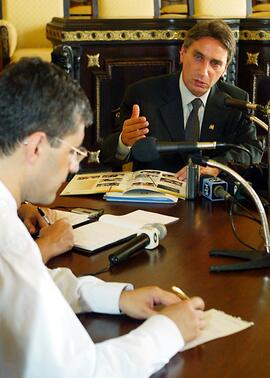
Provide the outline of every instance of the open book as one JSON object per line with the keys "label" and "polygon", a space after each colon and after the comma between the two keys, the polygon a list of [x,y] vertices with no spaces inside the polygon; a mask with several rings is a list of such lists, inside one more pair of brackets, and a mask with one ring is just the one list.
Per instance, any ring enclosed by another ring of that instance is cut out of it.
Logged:
{"label": "open book", "polygon": [[130,172],[113,172],[85,174],[76,174],[60,195],[76,195],[100,193],[105,193],[107,194],[103,197],[108,200],[120,201],[159,202],[177,202],[178,198],[186,198],[186,183],[177,179],[173,173],[156,170],[140,170],[142,171]]}
{"label": "open book", "polygon": [[[174,222],[178,220],[178,218],[147,211],[137,210],[125,215],[119,216],[107,214],[101,216],[98,221],[93,222],[74,229],[75,247],[83,252],[88,254],[95,253],[107,247],[110,247],[119,242],[127,240],[138,233],[136,232],[146,224],[160,223],[165,225]],[[62,212],[59,214],[58,219],[67,215]]]}

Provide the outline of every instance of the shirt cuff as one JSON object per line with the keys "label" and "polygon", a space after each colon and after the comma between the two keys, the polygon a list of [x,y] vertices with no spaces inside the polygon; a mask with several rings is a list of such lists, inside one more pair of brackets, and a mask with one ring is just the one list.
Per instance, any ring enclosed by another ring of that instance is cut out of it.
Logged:
{"label": "shirt cuff", "polygon": [[119,136],[117,149],[116,154],[116,158],[120,160],[125,160],[128,156],[130,154],[131,148],[130,146],[127,146],[123,143],[121,138],[122,134],[122,132]]}
{"label": "shirt cuff", "polygon": [[80,299],[81,307],[82,311],[87,312],[91,311],[97,313],[116,314],[120,314],[119,303],[120,296],[123,290],[133,290],[133,285],[126,283],[121,283],[98,281],[96,283],[84,281],[85,282],[81,282],[80,291]]}
{"label": "shirt cuff", "polygon": [[[148,356],[154,360],[155,356],[159,356],[160,361],[163,361],[163,363],[167,363],[171,357],[181,350],[184,346],[185,342],[182,335],[180,331],[176,325],[171,319],[164,315],[158,314],[153,316],[148,319],[139,327],[133,331],[131,333],[137,336],[144,336],[144,342],[149,339],[148,351],[152,353],[152,357]],[[148,338],[148,335],[152,337]]]}

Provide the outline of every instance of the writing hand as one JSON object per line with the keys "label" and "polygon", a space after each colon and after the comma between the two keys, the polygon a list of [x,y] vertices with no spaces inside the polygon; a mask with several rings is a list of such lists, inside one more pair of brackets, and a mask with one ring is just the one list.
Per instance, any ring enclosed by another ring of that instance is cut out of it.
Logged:
{"label": "writing hand", "polygon": [[72,227],[67,218],[62,218],[51,225],[43,228],[40,230],[39,237],[36,241],[40,249],[43,261],[45,263],[51,258],[68,251],[73,247],[74,243],[74,233]]}
{"label": "writing hand", "polygon": [[[33,234],[38,231],[42,228],[47,226],[47,224],[43,217],[40,214],[37,209],[37,207],[29,203],[25,204],[22,204],[18,210],[18,214],[31,234]],[[55,219],[55,213],[53,210],[46,208],[47,209],[43,209],[51,223],[53,223]]]}
{"label": "writing hand", "polygon": [[196,338],[205,327],[204,307],[204,303],[202,299],[198,297],[194,297],[190,299],[182,301],[180,303],[165,307],[159,312],[162,314],[170,318],[176,325],[179,329],[185,341],[186,342]]}
{"label": "writing hand", "polygon": [[124,145],[128,146],[132,146],[136,141],[145,137],[145,136],[149,131],[149,123],[146,118],[147,117],[141,116],[140,115],[140,110],[139,105],[135,104],[133,107],[131,117],[124,122],[122,130],[121,138]]}
{"label": "writing hand", "polygon": [[130,291],[123,291],[120,297],[119,303],[119,307],[123,313],[137,319],[145,319],[157,313],[157,309],[155,307],[159,305],[163,305],[168,306],[180,302],[180,300],[176,295],[172,293],[155,286],[150,286],[137,289]]}

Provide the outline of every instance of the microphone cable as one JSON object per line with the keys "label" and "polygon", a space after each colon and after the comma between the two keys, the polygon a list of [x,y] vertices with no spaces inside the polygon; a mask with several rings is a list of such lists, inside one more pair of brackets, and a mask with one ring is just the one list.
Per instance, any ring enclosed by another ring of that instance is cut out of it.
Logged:
{"label": "microphone cable", "polygon": [[[249,249],[253,251],[257,251],[257,248],[247,243],[240,238],[236,229],[236,226],[234,220],[234,216],[240,216],[244,217],[261,225],[261,221],[255,216],[253,212],[252,212],[238,200],[235,197],[240,188],[240,185],[233,197],[230,195],[228,202],[229,200],[228,214],[231,227],[233,234],[238,241],[243,245]],[[247,213],[247,214],[242,213],[235,211],[235,205],[239,207]],[[261,233],[260,231],[260,236],[262,236]]]}

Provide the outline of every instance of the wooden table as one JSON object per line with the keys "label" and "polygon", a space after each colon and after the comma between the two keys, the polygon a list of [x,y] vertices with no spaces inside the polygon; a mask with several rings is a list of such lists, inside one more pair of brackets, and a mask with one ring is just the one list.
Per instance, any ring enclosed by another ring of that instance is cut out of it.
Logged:
{"label": "wooden table", "polygon": [[[181,219],[176,223],[168,225],[168,234],[156,251],[139,254],[111,271],[98,276],[104,280],[132,282],[137,287],[145,285],[158,285],[167,290],[173,285],[180,286],[189,296],[198,295],[204,298],[207,309],[214,308],[255,323],[253,327],[239,333],[213,341],[176,355],[155,377],[216,378],[234,378],[242,376],[246,378],[262,378],[270,376],[270,296],[269,269],[229,273],[210,273],[209,269],[212,264],[231,263],[236,261],[209,257],[209,250],[219,248],[223,249],[242,248],[240,243],[235,239],[231,230],[225,204],[209,202],[203,198],[196,201],[182,201],[174,205],[141,205],[140,208],[178,217]],[[99,341],[125,334],[136,327],[140,322],[121,316],[115,316],[88,314],[79,317],[94,341]],[[109,252],[103,252],[91,257],[82,256],[72,251],[51,261],[50,267],[67,266],[77,275],[98,270],[107,264]],[[104,207],[106,213],[123,214],[137,209],[138,205],[109,205],[99,198],[64,197],[57,199],[56,204],[62,206],[74,206],[99,208]],[[236,224],[241,238],[261,250],[263,245],[259,232],[259,225],[245,218],[237,217]]]}

